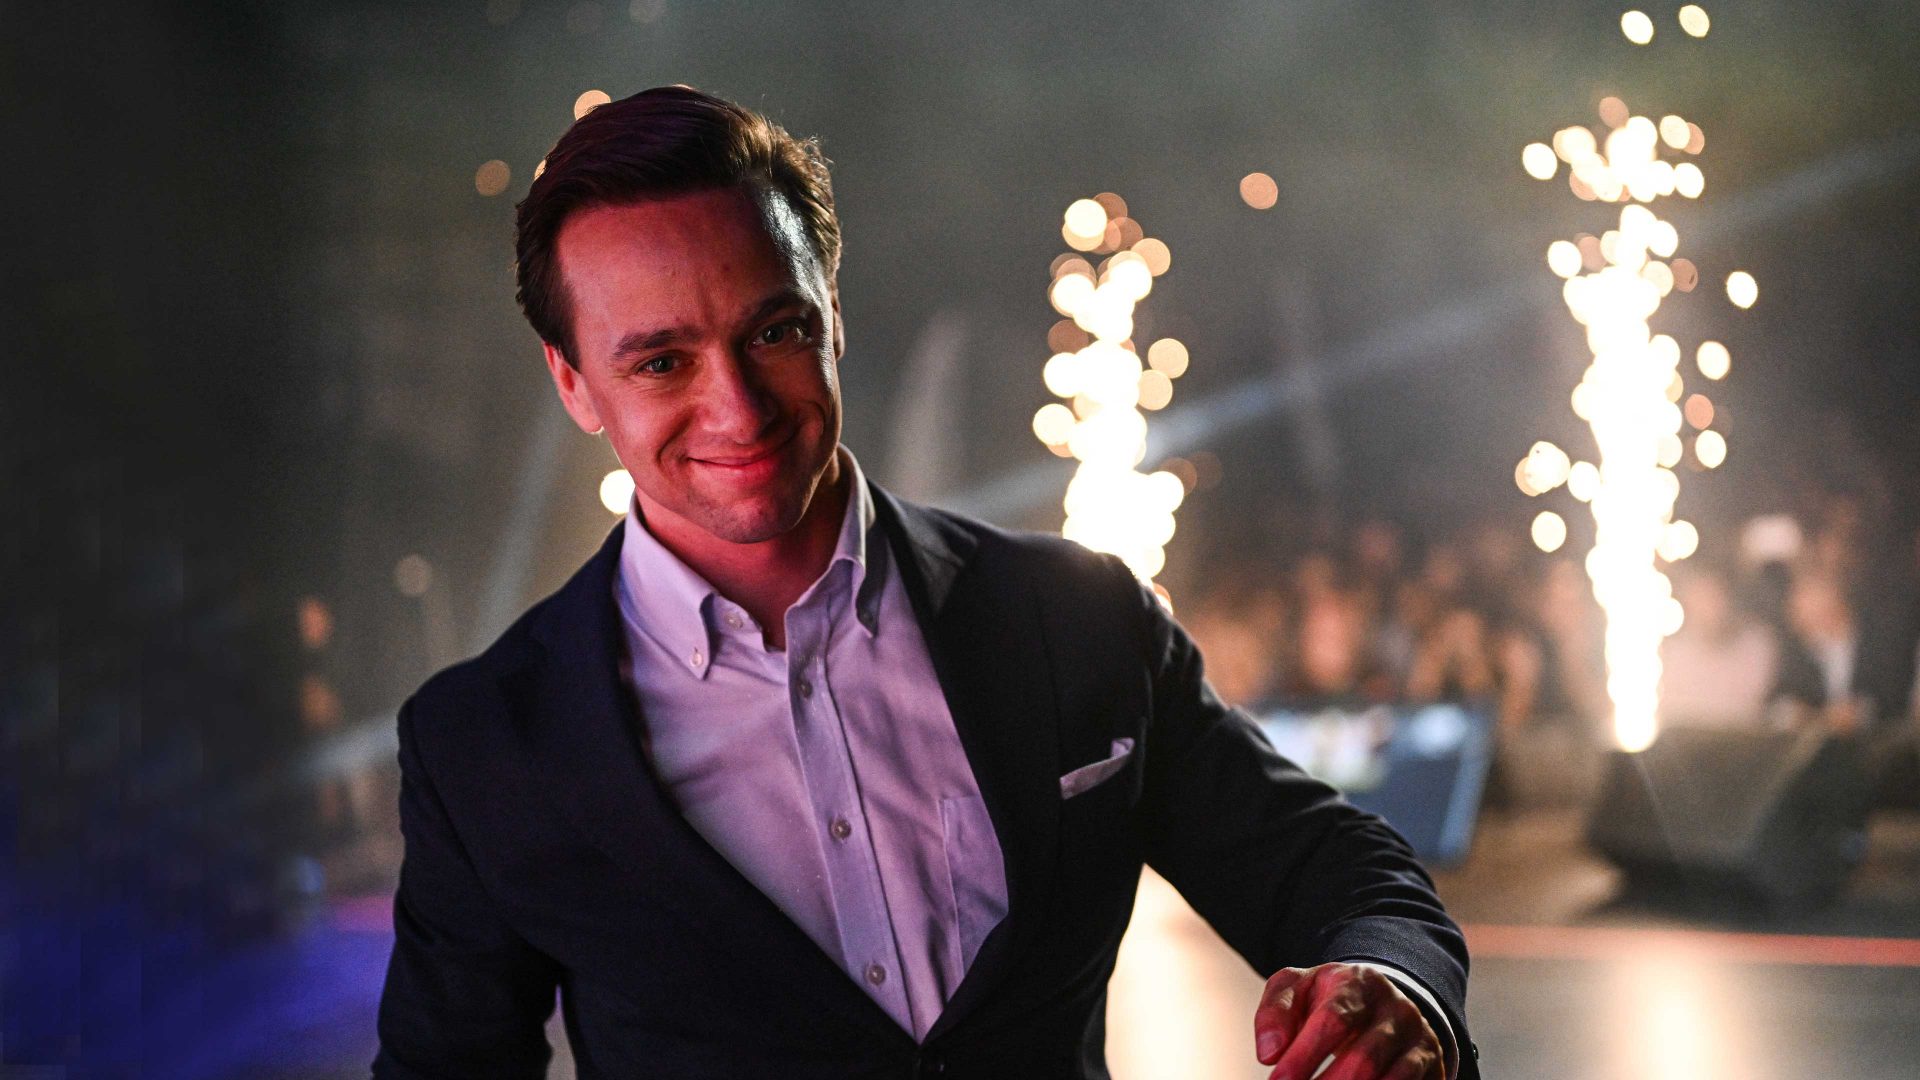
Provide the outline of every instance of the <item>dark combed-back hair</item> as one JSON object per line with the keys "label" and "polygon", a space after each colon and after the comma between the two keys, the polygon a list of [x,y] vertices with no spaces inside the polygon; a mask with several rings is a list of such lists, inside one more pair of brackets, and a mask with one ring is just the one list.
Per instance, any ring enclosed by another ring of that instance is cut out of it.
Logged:
{"label": "dark combed-back hair", "polygon": [[799,217],[829,282],[838,269],[841,238],[832,196],[828,164],[814,139],[799,140],[759,113],[684,85],[653,88],[593,109],[567,129],[545,159],[544,168],[516,209],[516,295],[524,314],[542,340],[559,348],[573,367],[580,366],[573,336],[571,302],[556,260],[555,243],[566,218],[579,210],[728,187],[763,185],[784,196]]}

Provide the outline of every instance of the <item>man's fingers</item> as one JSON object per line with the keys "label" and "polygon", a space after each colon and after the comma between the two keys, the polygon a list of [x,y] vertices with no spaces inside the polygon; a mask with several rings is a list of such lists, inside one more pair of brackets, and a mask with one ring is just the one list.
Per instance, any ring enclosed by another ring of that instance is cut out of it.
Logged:
{"label": "man's fingers", "polygon": [[1257,1058],[1263,1063],[1272,1064],[1298,1031],[1304,1007],[1310,997],[1313,980],[1313,969],[1287,968],[1275,973],[1268,981],[1254,1016]]}
{"label": "man's fingers", "polygon": [[1409,1050],[1383,1075],[1382,1080],[1445,1080],[1445,1069],[1443,1057],[1429,1047],[1416,1046]]}
{"label": "man's fingers", "polygon": [[1382,1080],[1414,1049],[1420,1046],[1418,1027],[1410,1030],[1396,1010],[1390,1010],[1386,1017],[1380,1018],[1340,1052],[1334,1063],[1322,1076],[1321,1080]]}
{"label": "man's fingers", "polygon": [[1359,1033],[1366,1021],[1368,1010],[1366,1001],[1355,981],[1344,981],[1329,993],[1324,981],[1317,984],[1311,1009],[1296,1038],[1287,1046],[1272,1075],[1277,1080],[1307,1080],[1326,1057],[1338,1050]]}

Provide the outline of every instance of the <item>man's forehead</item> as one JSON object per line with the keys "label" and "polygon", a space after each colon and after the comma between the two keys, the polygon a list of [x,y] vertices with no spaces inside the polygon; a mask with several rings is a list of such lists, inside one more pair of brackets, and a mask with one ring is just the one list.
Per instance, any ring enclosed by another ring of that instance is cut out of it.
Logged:
{"label": "man's forehead", "polygon": [[587,206],[573,213],[562,225],[555,245],[564,254],[569,249],[580,254],[629,250],[636,246],[645,249],[686,249],[686,253],[709,253],[717,242],[727,251],[768,243],[783,260],[794,261],[812,255],[803,220],[784,196],[756,185],[702,190]]}

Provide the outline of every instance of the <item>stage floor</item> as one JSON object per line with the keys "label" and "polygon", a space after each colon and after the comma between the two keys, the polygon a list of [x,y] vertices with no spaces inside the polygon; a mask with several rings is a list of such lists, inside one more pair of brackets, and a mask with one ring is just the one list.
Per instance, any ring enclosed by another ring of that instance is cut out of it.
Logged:
{"label": "stage floor", "polygon": [[[1582,847],[1580,812],[1557,810],[1486,816],[1464,866],[1435,876],[1444,900],[1466,929],[1474,959],[1469,992],[1469,1021],[1489,1080],[1798,1080],[1836,1075],[1858,1080],[1912,1080],[1920,1071],[1920,851],[1920,818],[1884,816],[1873,825],[1868,857],[1837,904],[1817,913],[1785,918],[1728,910],[1683,915],[1623,899],[1620,876]],[[1164,882],[1148,877],[1112,988],[1109,1016],[1109,1060],[1116,1080],[1265,1077],[1251,1051],[1251,1017],[1261,984]]]}
{"label": "stage floor", "polygon": [[[1468,1010],[1487,1076],[1501,1080],[1797,1080],[1818,1075],[1911,1080],[1920,1056],[1920,836],[1920,816],[1883,817],[1874,826],[1868,860],[1834,908],[1784,920],[1726,911],[1684,916],[1621,901],[1618,875],[1582,849],[1578,812],[1537,810],[1486,816],[1465,865],[1436,876],[1443,896],[1466,928],[1475,955]],[[340,900],[304,934],[232,958],[206,979],[210,992],[191,1017],[148,1015],[145,1020],[203,1038],[189,1058],[148,1076],[307,1080],[364,1077],[374,1049],[373,1020],[390,937],[387,897]],[[1113,984],[1109,1012],[1109,1060],[1116,1080],[1264,1077],[1251,1052],[1251,1016],[1261,983],[1162,880],[1148,875]],[[556,1017],[554,1078],[574,1075]]]}

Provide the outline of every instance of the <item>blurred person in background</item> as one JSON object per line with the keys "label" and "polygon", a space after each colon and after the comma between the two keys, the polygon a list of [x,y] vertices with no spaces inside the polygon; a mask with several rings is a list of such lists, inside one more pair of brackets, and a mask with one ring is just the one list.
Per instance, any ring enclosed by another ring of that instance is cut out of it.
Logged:
{"label": "blurred person in background", "polygon": [[1780,686],[1782,643],[1773,629],[1736,605],[1733,585],[1726,570],[1697,556],[1670,569],[1685,616],[1680,630],[1661,645],[1660,711],[1664,723],[1706,727],[1758,729],[1766,725],[1768,706]]}
{"label": "blurred person in background", "polygon": [[[1236,583],[1218,588],[1194,604],[1192,613],[1181,619],[1208,661],[1208,679],[1222,700],[1240,707],[1253,707],[1276,695],[1284,677],[1282,662],[1290,639],[1288,599],[1283,589],[1274,583],[1256,586],[1250,590]],[[1259,580],[1259,575],[1249,567],[1226,575],[1229,581]]]}
{"label": "blurred person in background", "polygon": [[1364,599],[1343,581],[1339,563],[1325,551],[1313,551],[1300,560],[1293,571],[1298,609],[1298,626],[1291,663],[1287,665],[1289,695],[1300,701],[1329,703],[1357,700],[1370,673],[1370,627]]}

